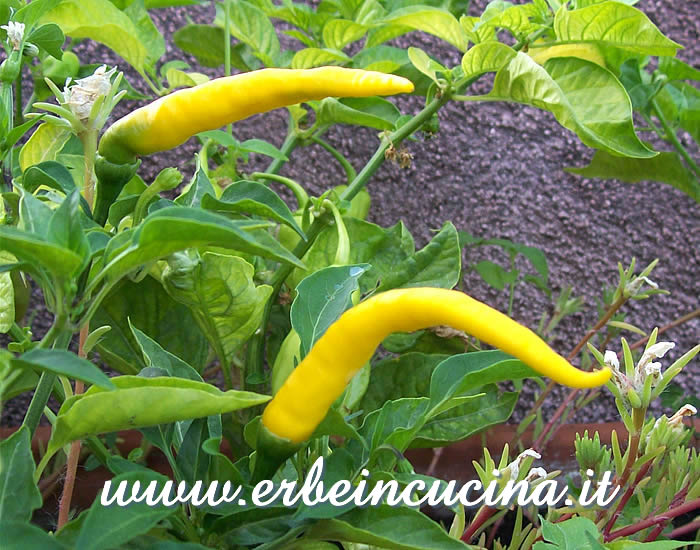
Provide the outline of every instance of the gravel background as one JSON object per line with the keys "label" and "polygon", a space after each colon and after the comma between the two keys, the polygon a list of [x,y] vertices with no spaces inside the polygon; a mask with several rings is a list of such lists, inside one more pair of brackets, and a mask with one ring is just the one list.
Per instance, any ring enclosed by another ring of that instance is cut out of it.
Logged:
{"label": "gravel background", "polygon": [[[491,238],[505,238],[543,249],[549,262],[551,288],[556,291],[573,284],[574,294],[584,297],[586,310],[564,320],[557,331],[553,346],[565,355],[597,319],[595,306],[603,285],[616,284],[618,260],[627,265],[633,256],[641,267],[658,257],[661,261],[651,277],[672,294],[629,304],[627,320],[648,331],[698,308],[700,249],[700,209],[690,198],[669,186],[653,182],[634,184],[583,179],[562,171],[564,166],[585,165],[592,153],[547,113],[519,105],[451,103],[440,112],[440,133],[431,141],[406,144],[414,157],[412,166],[404,170],[387,163],[375,174],[368,187],[373,199],[370,221],[387,226],[403,220],[421,247],[447,219],[473,235]],[[700,23],[696,2],[641,1],[637,4],[666,35],[685,46],[678,57],[698,66]],[[296,151],[282,173],[302,181],[313,194],[343,182],[344,174],[329,155],[318,146]],[[346,127],[332,130],[326,138],[360,168],[379,144],[375,132]],[[235,132],[238,139],[264,138],[280,146],[287,125],[283,110],[236,123]],[[552,304],[542,292],[522,286],[514,301],[514,317],[534,328],[543,312],[551,312]],[[206,24],[214,17],[209,5],[200,7],[152,11],[157,26],[169,37],[189,19]],[[179,149],[144,159],[141,172],[148,181],[163,167],[173,165],[190,175],[195,144],[193,139]],[[507,307],[507,296],[488,287],[474,271],[464,271],[464,290],[504,311]],[[678,345],[666,356],[673,360],[699,341],[700,323],[698,318],[665,334]],[[460,58],[434,39],[412,34],[401,39],[400,46],[418,45],[446,63],[457,63]],[[592,403],[574,419],[580,422],[617,420],[613,401],[606,395]],[[85,42],[76,51],[83,60],[116,63],[113,53],[98,44]],[[697,359],[677,378],[688,395],[700,395],[700,369]],[[50,317],[41,307],[41,298],[35,289],[32,304],[34,334],[40,338],[50,323]],[[20,422],[28,399],[24,396],[4,404],[2,425]],[[488,259],[506,264],[508,258],[492,246],[469,252],[465,265]],[[532,402],[532,386],[525,389],[514,418],[518,419]],[[558,388],[545,406],[545,416],[555,408],[567,390]],[[401,107],[415,113],[421,106],[418,98],[400,99]],[[165,60],[190,58],[169,43]],[[120,116],[135,107],[134,103],[122,102],[115,114]],[[469,13],[479,14],[487,2],[474,0]],[[253,158],[251,170],[265,166],[265,159]],[[139,77],[131,75],[129,80],[139,88]],[[682,137],[685,145],[693,143],[686,135]],[[217,71],[203,70],[214,77]]]}

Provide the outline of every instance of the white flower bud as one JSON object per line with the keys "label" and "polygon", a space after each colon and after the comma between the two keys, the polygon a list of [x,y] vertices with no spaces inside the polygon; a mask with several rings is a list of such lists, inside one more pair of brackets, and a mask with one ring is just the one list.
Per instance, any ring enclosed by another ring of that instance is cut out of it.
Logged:
{"label": "white flower bud", "polygon": [[669,418],[668,422],[673,428],[678,428],[682,427],[683,418],[687,416],[693,416],[697,413],[697,409],[693,406],[689,404],[685,404],[684,406],[679,409],[676,413]]}
{"label": "white flower bud", "polygon": [[546,479],[547,475],[548,475],[545,469],[541,467],[536,467],[531,469],[527,476],[525,480],[529,482],[536,481],[542,479]]}
{"label": "white flower bud", "polygon": [[639,291],[644,283],[654,289],[658,289],[658,285],[646,276],[636,277],[636,278],[628,283],[625,288],[625,294],[628,296],[635,296]]}
{"label": "white flower bud", "polygon": [[6,25],[0,26],[0,28],[4,29],[7,33],[8,43],[12,46],[13,50],[19,50],[20,48],[24,33],[25,25],[21,23],[11,21]]}
{"label": "white flower bud", "polygon": [[619,371],[620,364],[617,355],[614,351],[610,350],[606,350],[604,356],[604,363],[612,369],[612,370]]}
{"label": "white flower bud", "polygon": [[540,459],[541,455],[532,449],[526,449],[521,453],[517,456],[515,460],[508,464],[505,470],[509,472],[510,476],[510,479],[516,479],[519,474],[519,470],[522,463],[527,457],[531,457],[536,459]]}

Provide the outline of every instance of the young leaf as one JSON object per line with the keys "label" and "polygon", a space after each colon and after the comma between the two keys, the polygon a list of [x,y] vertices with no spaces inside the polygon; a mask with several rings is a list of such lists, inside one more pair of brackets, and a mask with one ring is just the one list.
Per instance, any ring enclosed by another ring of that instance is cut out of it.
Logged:
{"label": "young leaf", "polygon": [[419,6],[411,6],[392,12],[385,18],[384,22],[411,28],[431,34],[451,44],[459,50],[465,52],[468,48],[468,37],[456,18],[450,13],[441,9],[418,5]]}
{"label": "young leaf", "polygon": [[461,65],[466,78],[470,78],[478,76],[484,73],[498,71],[507,65],[516,55],[516,51],[504,44],[494,41],[475,45],[466,52],[462,59]]}
{"label": "young leaf", "polygon": [[[276,61],[280,55],[280,44],[275,29],[267,15],[257,6],[244,0],[236,2],[236,9],[230,11],[230,33],[237,39],[251,48],[254,55],[260,59],[265,66],[277,66]],[[215,24],[224,27],[224,16],[222,6],[217,3]]]}
{"label": "young leaf", "polygon": [[366,34],[368,27],[357,22],[344,19],[331,19],[323,26],[322,37],[324,42],[330,49],[341,50],[347,45],[360,39]]}
{"label": "young leaf", "polygon": [[55,160],[58,153],[63,147],[71,136],[71,133],[65,128],[46,123],[42,123],[34,132],[20,150],[19,159],[20,166],[23,171],[31,166],[39,164],[45,161]]}
{"label": "young leaf", "polygon": [[[194,55],[200,65],[212,68],[217,68],[223,65],[225,60],[225,52],[224,48],[225,36],[224,29],[218,26],[213,25],[193,24],[187,24],[176,31],[173,35],[173,40],[176,46],[186,52]],[[239,65],[232,57],[232,65],[240,69]],[[246,65],[246,70],[250,69]]]}
{"label": "young leaf", "polygon": [[294,54],[291,64],[291,68],[296,69],[304,69],[328,65],[337,65],[351,62],[351,58],[339,50],[311,47],[300,50]]}

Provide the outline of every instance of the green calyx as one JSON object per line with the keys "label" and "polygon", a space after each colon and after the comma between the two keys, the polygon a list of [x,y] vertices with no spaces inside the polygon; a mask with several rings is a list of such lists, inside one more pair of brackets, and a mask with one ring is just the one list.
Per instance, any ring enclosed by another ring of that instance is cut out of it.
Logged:
{"label": "green calyx", "polygon": [[301,445],[280,437],[274,434],[261,422],[258,430],[256,448],[255,465],[252,477],[252,482],[256,483],[262,480],[269,479],[273,477],[281,465],[298,451]]}
{"label": "green calyx", "polygon": [[95,172],[97,179],[97,190],[93,217],[95,221],[101,225],[104,225],[108,217],[109,209],[121,192],[123,188],[134,176],[140,164],[140,159],[129,163],[115,163],[98,154],[95,163]]}

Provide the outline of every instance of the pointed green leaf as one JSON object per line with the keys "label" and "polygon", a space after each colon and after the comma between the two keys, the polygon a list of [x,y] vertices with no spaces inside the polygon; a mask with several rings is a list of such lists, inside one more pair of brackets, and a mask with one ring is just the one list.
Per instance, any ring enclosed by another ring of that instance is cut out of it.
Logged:
{"label": "pointed green leaf", "polygon": [[66,550],[69,548],[56,539],[56,538],[40,528],[27,522],[11,521],[0,521],[0,532],[3,538],[3,550],[25,550],[29,548],[40,548],[43,550]]}
{"label": "pointed green leaf", "polygon": [[165,52],[165,39],[153,22],[144,4],[143,0],[137,0],[132,2],[123,11],[129,18],[132,22],[136,31],[138,39],[142,43],[146,50],[145,66],[155,69],[155,66],[157,62]]}
{"label": "pointed green leaf", "polygon": [[526,54],[519,52],[506,67],[497,72],[492,90],[487,96],[472,96],[470,100],[487,100],[514,101],[535,106],[553,113],[561,125],[576,133],[584,144],[620,155],[638,158],[650,158],[657,154],[645,146],[635,134],[630,100],[622,85],[610,72],[595,64],[578,58],[557,58],[548,60],[543,69]]}
{"label": "pointed green leaf", "polygon": [[58,277],[64,278],[73,275],[83,263],[83,259],[72,251],[47,242],[32,234],[22,231],[10,226],[0,226],[0,248],[12,253],[19,259],[35,266],[41,266]]}
{"label": "pointed green leaf", "polygon": [[159,343],[149,337],[143,332],[133,326],[129,319],[129,326],[143,354],[144,361],[148,367],[161,369],[167,372],[171,376],[198,381],[203,381],[202,378],[194,368],[178,357],[162,348]]}
{"label": "pointed green leaf", "polygon": [[183,191],[180,196],[175,199],[175,203],[188,207],[200,207],[203,196],[208,195],[216,198],[216,192],[205,171],[199,166],[192,180]]}
{"label": "pointed green leaf", "polygon": [[[10,271],[0,272],[0,333],[4,334],[9,331],[15,321],[15,297],[14,286],[12,280],[12,275]],[[0,264],[10,264],[15,262],[16,258],[12,255],[4,251],[0,250]]]}
{"label": "pointed green leaf", "polygon": [[85,436],[168,423],[230,412],[265,403],[271,397],[250,392],[233,390],[223,392],[211,384],[170,377],[147,378],[132,376],[119,376],[111,379],[117,389],[106,391],[94,386],[84,393],[67,399],[59,411],[47,452],[54,452],[67,443]]}
{"label": "pointed green leaf", "polygon": [[558,41],[585,42],[595,42],[647,55],[668,56],[675,56],[676,52],[682,46],[665,37],[643,12],[636,8],[614,1],[607,1],[580,9],[569,11],[563,6],[557,12],[554,22],[554,28]]}
{"label": "pointed green leaf", "polygon": [[289,160],[279,149],[270,143],[260,139],[249,139],[239,144],[239,150],[247,152],[262,154],[278,160],[287,161]]}
{"label": "pointed green leaf", "polygon": [[46,123],[42,123],[34,132],[20,150],[19,159],[20,166],[23,171],[32,166],[46,161],[55,160],[58,153],[63,147],[71,136],[70,131],[65,128]]}
{"label": "pointed green leaf", "polygon": [[[90,254],[90,247],[86,237],[81,223],[79,210],[80,194],[75,188],[63,201],[59,207],[55,210],[49,222],[47,238],[47,241],[68,250],[70,250],[82,258],[86,264]],[[83,268],[82,264],[79,268]]]}
{"label": "pointed green leaf", "polygon": [[202,198],[202,208],[214,211],[252,214],[271,219],[284,224],[295,230],[301,237],[306,238],[303,232],[296,222],[292,213],[287,205],[274,191],[264,184],[252,181],[242,180],[227,186],[219,199],[211,195]]}
{"label": "pointed green leaf", "polygon": [[53,349],[33,349],[12,360],[11,364],[17,368],[38,369],[65,376],[91,384],[107,390],[115,389],[108,376],[96,366],[89,361],[79,357],[70,351]]}
{"label": "pointed green leaf", "polygon": [[375,96],[370,98],[346,98],[341,100],[334,98],[327,98],[318,103],[314,103],[318,121],[323,124],[329,124],[333,123],[366,126],[380,130],[389,130],[394,128],[395,122],[401,114],[392,102]]}
{"label": "pointed green leaf", "polygon": [[50,23],[34,28],[27,38],[27,42],[32,43],[56,59],[61,59],[63,54],[61,48],[65,41],[65,37],[59,26],[53,23]]}
{"label": "pointed green leaf", "polygon": [[569,172],[588,178],[616,179],[630,183],[635,183],[645,181],[659,181],[673,186],[685,193],[697,202],[700,202],[700,184],[697,179],[683,164],[677,152],[662,152],[655,157],[648,159],[634,159],[614,156],[604,151],[597,151],[587,166],[579,168],[573,167],[565,168]]}
{"label": "pointed green leaf", "polygon": [[[229,28],[232,35],[241,42],[247,44],[252,50],[254,55],[260,59],[267,66],[276,66],[276,61],[280,54],[280,43],[275,29],[267,15],[257,6],[244,0],[238,0],[234,9],[230,11]],[[222,5],[216,4],[217,10],[215,24],[224,27],[224,17]]]}
{"label": "pointed green leaf", "polygon": [[392,12],[385,18],[384,22],[402,26],[432,34],[454,46],[461,51],[467,51],[469,40],[464,30],[456,19],[450,12],[436,8],[420,6],[411,6]]}
{"label": "pointed green leaf", "polygon": [[188,24],[178,29],[173,35],[173,40],[176,46],[182,50],[195,56],[199,64],[205,67],[217,68],[223,65],[225,60],[224,46],[225,38],[224,29],[218,26],[213,25],[193,24]]}
{"label": "pointed green leaf", "polygon": [[34,460],[31,449],[30,434],[27,427],[23,426],[7,439],[0,441],[0,522],[29,522],[35,509],[40,508],[42,504],[42,497],[33,479],[35,468]]}

